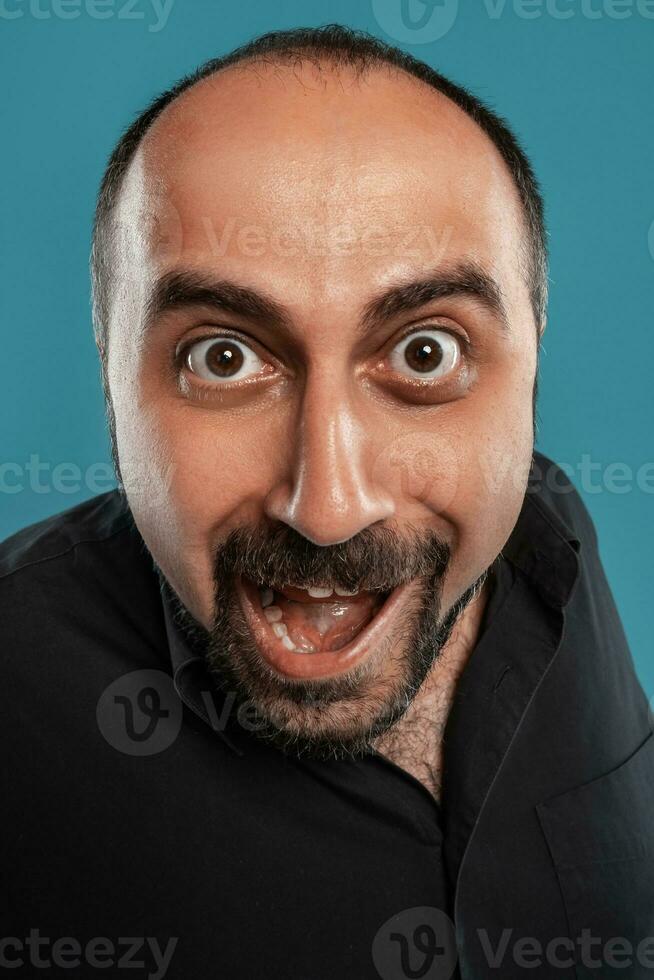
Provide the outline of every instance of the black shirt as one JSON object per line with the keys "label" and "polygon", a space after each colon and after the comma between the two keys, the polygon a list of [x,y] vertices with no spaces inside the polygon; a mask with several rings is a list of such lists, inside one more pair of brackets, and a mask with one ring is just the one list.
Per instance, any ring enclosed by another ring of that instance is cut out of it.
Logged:
{"label": "black shirt", "polygon": [[[407,772],[375,753],[361,760],[327,762],[292,758],[255,737],[250,718],[215,689],[202,661],[176,625],[123,496],[114,491],[16,534],[0,548],[3,815],[1,864],[4,883],[0,965],[18,976],[39,976],[47,961],[49,974],[79,977],[116,976],[132,966],[140,977],[315,980],[426,977],[486,978],[598,976],[597,956],[602,975],[651,976],[654,971],[654,939],[650,966],[644,941],[654,933],[654,748],[647,707],[597,553],[595,532],[580,499],[559,469],[539,455],[517,526],[492,571],[493,589],[478,642],[460,680],[444,736],[444,785],[441,805]],[[625,973],[625,958],[605,945],[617,936],[633,945],[632,963]],[[584,929],[602,942],[589,946]]]}

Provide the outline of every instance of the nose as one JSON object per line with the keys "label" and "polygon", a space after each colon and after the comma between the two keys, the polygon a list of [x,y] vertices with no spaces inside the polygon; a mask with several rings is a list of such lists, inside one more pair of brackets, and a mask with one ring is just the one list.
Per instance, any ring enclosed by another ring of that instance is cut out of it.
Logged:
{"label": "nose", "polygon": [[293,431],[289,435],[291,450],[287,472],[268,495],[264,507],[267,517],[286,523],[316,545],[325,546],[346,541],[372,524],[392,517],[395,511],[394,499],[374,482],[375,439],[378,434],[378,420],[365,418],[372,410],[363,403],[356,411],[353,398],[344,393],[345,385],[337,386],[323,375],[308,379]]}

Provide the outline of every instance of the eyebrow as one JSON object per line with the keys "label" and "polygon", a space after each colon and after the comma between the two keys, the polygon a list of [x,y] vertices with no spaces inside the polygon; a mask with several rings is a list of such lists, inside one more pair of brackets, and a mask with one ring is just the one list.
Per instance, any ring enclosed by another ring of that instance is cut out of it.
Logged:
{"label": "eyebrow", "polygon": [[[497,321],[504,331],[509,328],[500,285],[478,263],[467,261],[416,279],[403,280],[389,286],[365,305],[358,326],[359,333],[366,334],[391,318],[416,311],[430,302],[440,299],[454,297],[465,297],[473,300]],[[280,304],[262,292],[226,279],[216,279],[195,271],[179,269],[167,272],[156,281],[146,305],[145,315],[146,329],[167,312],[194,306],[205,306],[220,312],[228,312],[291,334],[294,322],[287,310]]]}
{"label": "eyebrow", "polygon": [[466,261],[447,269],[407,282],[399,283],[384,290],[382,294],[371,301],[365,307],[361,321],[362,333],[372,329],[379,323],[403,313],[414,312],[430,302],[443,298],[464,297],[474,300],[486,312],[499,322],[502,329],[508,331],[508,321],[500,284],[476,262]]}

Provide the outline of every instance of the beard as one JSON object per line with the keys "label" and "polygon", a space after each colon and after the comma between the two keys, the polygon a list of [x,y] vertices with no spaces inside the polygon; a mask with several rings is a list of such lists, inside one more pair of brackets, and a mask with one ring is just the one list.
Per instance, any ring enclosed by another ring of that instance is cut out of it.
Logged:
{"label": "beard", "polygon": [[[364,530],[345,542],[322,547],[316,545],[285,524],[269,527],[244,527],[233,530],[214,555],[214,619],[208,631],[196,622],[159,571],[163,587],[174,610],[176,621],[197,653],[203,655],[217,688],[229,695],[237,709],[247,709],[248,730],[286,753],[322,759],[357,758],[372,751],[374,740],[392,728],[406,712],[443,649],[460,614],[481,589],[487,573],[482,574],[447,611],[440,610],[443,584],[450,560],[450,549],[433,531],[410,528],[402,535],[390,528]],[[399,620],[372,652],[342,675],[318,679],[297,679],[280,675],[264,660],[244,615],[235,585],[242,576],[259,585],[329,582],[344,589],[386,593],[412,583]]]}

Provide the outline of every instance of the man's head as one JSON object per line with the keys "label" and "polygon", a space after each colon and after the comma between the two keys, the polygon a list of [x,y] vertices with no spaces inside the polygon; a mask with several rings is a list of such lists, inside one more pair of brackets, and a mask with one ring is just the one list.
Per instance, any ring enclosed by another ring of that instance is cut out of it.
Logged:
{"label": "man's head", "polygon": [[538,346],[545,318],[545,250],[540,197],[528,163],[507,128],[476,100],[420,63],[372,39],[332,27],[267,36],[204,69],[157,100],[129,130],[113,154],[101,189],[93,247],[94,318],[105,378],[117,467],[139,530],[170,587],[205,632],[208,656],[221,680],[255,703],[271,734],[306,745],[360,747],[395,720],[413,697],[463,608],[513,530],[523,499],[533,449],[533,406]]}

